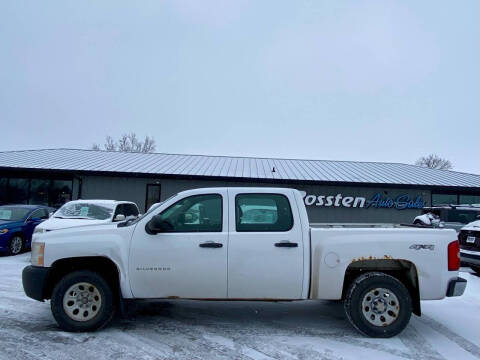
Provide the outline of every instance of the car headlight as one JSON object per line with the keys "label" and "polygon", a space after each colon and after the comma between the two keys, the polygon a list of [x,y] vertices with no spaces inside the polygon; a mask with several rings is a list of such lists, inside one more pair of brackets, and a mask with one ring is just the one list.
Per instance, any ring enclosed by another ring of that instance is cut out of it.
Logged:
{"label": "car headlight", "polygon": [[42,228],[36,227],[34,230],[33,234],[37,234],[44,233],[46,230]]}
{"label": "car headlight", "polygon": [[4,234],[8,232],[9,230],[5,228],[4,229],[0,229],[0,234]]}
{"label": "car headlight", "polygon": [[45,243],[39,242],[34,242],[32,243],[31,252],[31,264],[35,266],[44,266],[44,257]]}

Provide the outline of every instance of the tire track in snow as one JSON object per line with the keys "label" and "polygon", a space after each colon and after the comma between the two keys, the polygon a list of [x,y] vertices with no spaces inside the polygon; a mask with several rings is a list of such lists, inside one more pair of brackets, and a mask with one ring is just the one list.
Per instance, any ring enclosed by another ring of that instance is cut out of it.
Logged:
{"label": "tire track in snow", "polygon": [[460,347],[474,356],[480,359],[480,347],[474,344],[468,340],[455,333],[447,327],[439,322],[425,315],[421,316],[420,321],[446,337],[455,343]]}
{"label": "tire track in snow", "polygon": [[434,350],[428,341],[410,324],[410,325],[406,327],[404,331],[398,336],[402,342],[406,345],[407,348],[411,349],[415,356],[414,359],[419,360],[447,360],[441,354]]}

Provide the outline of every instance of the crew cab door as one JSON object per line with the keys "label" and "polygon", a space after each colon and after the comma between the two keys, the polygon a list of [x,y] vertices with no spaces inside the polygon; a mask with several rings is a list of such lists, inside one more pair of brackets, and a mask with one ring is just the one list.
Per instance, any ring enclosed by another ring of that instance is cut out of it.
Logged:
{"label": "crew cab door", "polygon": [[[167,207],[159,207],[163,210],[155,210],[138,223],[133,234],[130,250],[130,260],[129,264],[130,284],[134,296],[138,298],[162,298],[169,297],[192,298],[227,298],[227,288],[228,202],[227,191],[220,189],[208,194],[202,193],[187,196],[175,201]],[[151,220],[153,215],[161,215],[162,219],[170,228],[155,235],[148,234],[145,229],[146,223]]]}
{"label": "crew cab door", "polygon": [[267,189],[263,192],[256,189],[254,193],[249,193],[244,190],[229,189],[229,202],[230,230],[228,260],[228,298],[233,299],[300,299],[302,295],[304,256],[304,245],[302,235],[302,230],[293,193],[290,189],[280,193],[269,193]]}

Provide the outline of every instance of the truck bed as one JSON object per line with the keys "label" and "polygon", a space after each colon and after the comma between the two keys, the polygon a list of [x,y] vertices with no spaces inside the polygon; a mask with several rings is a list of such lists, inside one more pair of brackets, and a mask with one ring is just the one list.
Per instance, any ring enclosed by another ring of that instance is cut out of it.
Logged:
{"label": "truck bed", "polygon": [[[413,264],[419,285],[421,299],[440,299],[445,297],[449,280],[455,278],[458,274],[448,271],[447,247],[449,243],[456,240],[456,234],[454,230],[448,229],[433,229],[405,227],[400,225],[360,227],[359,224],[338,224],[310,228],[311,250],[311,280],[310,299],[341,299],[343,287],[337,283],[343,281],[344,275],[349,267],[356,263],[367,260],[394,261]],[[383,242],[387,246],[381,246]]]}

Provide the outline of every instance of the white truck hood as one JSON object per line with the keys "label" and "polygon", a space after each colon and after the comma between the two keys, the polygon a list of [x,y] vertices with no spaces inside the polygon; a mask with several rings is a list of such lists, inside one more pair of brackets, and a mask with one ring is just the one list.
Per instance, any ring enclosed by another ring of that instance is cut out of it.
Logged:
{"label": "white truck hood", "polygon": [[53,217],[38,225],[37,228],[47,230],[47,231],[74,227],[87,225],[91,225],[104,224],[111,223],[111,219],[102,220],[80,219],[71,219],[53,218]]}

